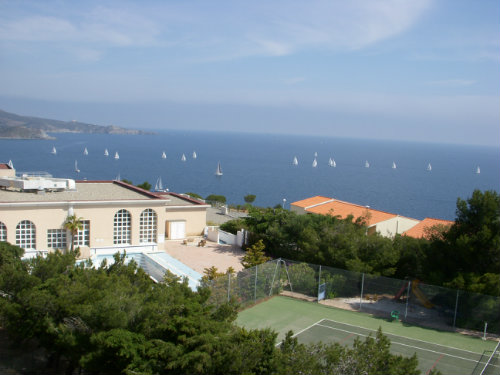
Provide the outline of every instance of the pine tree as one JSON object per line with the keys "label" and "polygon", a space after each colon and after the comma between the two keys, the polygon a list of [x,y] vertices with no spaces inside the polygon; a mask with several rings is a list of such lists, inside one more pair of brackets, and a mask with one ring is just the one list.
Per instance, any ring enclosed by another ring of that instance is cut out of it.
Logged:
{"label": "pine tree", "polygon": [[265,246],[261,238],[261,240],[251,246],[246,252],[241,263],[245,268],[250,268],[266,262],[271,259],[268,257],[266,257],[264,252]]}

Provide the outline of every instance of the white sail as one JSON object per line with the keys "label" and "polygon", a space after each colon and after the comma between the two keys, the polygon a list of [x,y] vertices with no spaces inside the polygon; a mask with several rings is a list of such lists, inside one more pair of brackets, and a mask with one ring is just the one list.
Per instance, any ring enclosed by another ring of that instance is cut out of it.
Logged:
{"label": "white sail", "polygon": [[397,167],[395,162],[393,161],[392,165],[392,169],[396,169]]}
{"label": "white sail", "polygon": [[317,166],[317,162],[316,157],[313,161],[312,166],[314,168],[318,167]]}
{"label": "white sail", "polygon": [[120,158],[118,152],[115,152],[115,154],[114,158],[118,160]]}
{"label": "white sail", "polygon": [[185,154],[182,154],[181,161],[185,162],[186,161],[186,157]]}
{"label": "white sail", "polygon": [[8,165],[11,169],[15,169],[14,168],[12,160],[9,160]]}
{"label": "white sail", "polygon": [[432,167],[430,163],[429,163],[427,167],[427,170],[430,171],[432,170]]}
{"label": "white sail", "polygon": [[335,161],[331,158],[329,158],[328,165],[331,167],[335,167],[336,165]]}
{"label": "white sail", "polygon": [[155,186],[154,191],[159,192],[167,192],[170,190],[168,189],[163,187],[163,185],[162,181],[161,176],[157,179]]}
{"label": "white sail", "polygon": [[314,154],[315,159],[316,157],[317,159],[318,154],[316,151]]}
{"label": "white sail", "polygon": [[104,156],[109,156],[109,154],[108,149],[105,149],[104,154]]}
{"label": "white sail", "polygon": [[197,154],[196,151],[193,151],[192,158],[195,159],[197,158]]}
{"label": "white sail", "polygon": [[369,162],[367,161],[365,161],[365,168],[369,168],[370,166]]}
{"label": "white sail", "polygon": [[220,162],[218,162],[217,168],[215,174],[217,176],[222,176],[223,174]]}
{"label": "white sail", "polygon": [[162,157],[161,155],[162,159],[166,159],[166,154],[163,150]]}
{"label": "white sail", "polygon": [[296,156],[295,156],[293,160],[293,164],[292,162],[293,165],[298,165],[298,160]]}
{"label": "white sail", "polygon": [[117,181],[121,181],[121,179],[120,172],[115,179]]}
{"label": "white sail", "polygon": [[87,148],[85,148],[83,153],[84,155],[88,155],[88,151]]}
{"label": "white sail", "polygon": [[480,168],[478,165],[476,169],[476,174],[480,174]]}
{"label": "white sail", "polygon": [[51,153],[54,155],[58,154],[57,153],[56,149],[57,148],[53,147]]}
{"label": "white sail", "polygon": [[332,162],[332,167],[336,167],[336,163],[334,159],[332,159],[333,163]]}
{"label": "white sail", "polygon": [[80,171],[78,167],[77,161],[75,159],[75,172],[79,173]]}

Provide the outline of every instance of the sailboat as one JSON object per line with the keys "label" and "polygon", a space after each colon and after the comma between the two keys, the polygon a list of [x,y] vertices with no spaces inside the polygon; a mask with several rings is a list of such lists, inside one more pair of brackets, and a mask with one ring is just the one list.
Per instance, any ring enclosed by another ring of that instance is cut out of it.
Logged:
{"label": "sailboat", "polygon": [[193,151],[192,157],[193,159],[197,159],[197,155],[196,151]]}
{"label": "sailboat", "polygon": [[185,162],[186,161],[186,157],[185,154],[182,154],[181,161]]}
{"label": "sailboat", "polygon": [[432,167],[430,163],[429,163],[427,167],[427,171],[432,171]]}
{"label": "sailboat", "polygon": [[105,149],[104,153],[104,157],[105,155],[106,157],[110,155],[109,154],[108,149]]}
{"label": "sailboat", "polygon": [[476,172],[474,173],[479,174],[480,174],[480,167],[478,166],[477,165]]}
{"label": "sailboat", "polygon": [[9,168],[14,169],[13,163],[12,160],[9,160],[8,164]]}
{"label": "sailboat", "polygon": [[315,159],[318,155],[318,153],[316,151],[314,154]]}
{"label": "sailboat", "polygon": [[120,172],[115,179],[117,181],[121,181],[121,179]]}
{"label": "sailboat", "polygon": [[365,168],[369,168],[370,166],[369,162],[367,161],[365,161]]}
{"label": "sailboat", "polygon": [[161,155],[162,159],[166,159],[166,154],[163,150],[162,157]]}
{"label": "sailboat", "polygon": [[292,163],[294,165],[298,165],[298,160],[296,156],[295,156]]}
{"label": "sailboat", "polygon": [[330,167],[336,167],[336,163],[334,159],[330,158],[328,164]]}
{"label": "sailboat", "polygon": [[75,159],[75,172],[77,173],[81,172],[80,171],[78,168],[77,162]]}
{"label": "sailboat", "polygon": [[393,161],[392,165],[392,169],[396,169],[397,167],[395,162]]}
{"label": "sailboat", "polygon": [[217,168],[215,174],[217,176],[222,176],[223,174],[220,162],[218,162]]}
{"label": "sailboat", "polygon": [[55,146],[51,149],[53,150],[50,152],[54,155],[58,154],[57,153]]}
{"label": "sailboat", "polygon": [[119,159],[119,155],[118,152],[115,152],[115,154],[114,158],[118,160]]}
{"label": "sailboat", "polygon": [[88,155],[88,151],[87,148],[85,148],[83,153],[84,155]]}
{"label": "sailboat", "polygon": [[168,189],[165,189],[163,186],[161,176],[157,179],[155,186],[154,191],[159,192],[168,192]]}
{"label": "sailboat", "polygon": [[316,157],[313,161],[312,166],[314,168],[318,167],[317,166],[317,162]]}

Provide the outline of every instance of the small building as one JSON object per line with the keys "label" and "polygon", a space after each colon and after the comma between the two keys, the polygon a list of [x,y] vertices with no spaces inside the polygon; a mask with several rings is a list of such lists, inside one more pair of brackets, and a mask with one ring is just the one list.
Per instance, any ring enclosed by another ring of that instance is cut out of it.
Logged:
{"label": "small building", "polygon": [[338,217],[344,219],[351,215],[354,220],[364,220],[368,228],[367,233],[370,234],[377,232],[382,235],[388,237],[393,237],[397,234],[401,234],[418,224],[419,220],[406,217],[395,214],[373,209],[368,206],[364,206],[351,203],[332,198],[320,196],[316,196],[306,199],[291,203],[291,211],[301,214],[314,214],[338,216]]}
{"label": "small building", "polygon": [[6,241],[19,246],[28,251],[52,251],[56,249],[68,249],[71,245],[71,234],[63,227],[68,216],[74,215],[81,219],[83,227],[72,240],[75,246],[79,246],[83,257],[87,257],[93,250],[105,248],[125,249],[132,247],[144,247],[156,250],[164,250],[166,241],[202,235],[206,224],[206,212],[209,205],[184,195],[173,193],[157,193],[148,191],[120,181],[77,181],[70,179],[55,178],[45,173],[24,173],[17,176],[14,169],[5,164],[0,164],[0,241]]}

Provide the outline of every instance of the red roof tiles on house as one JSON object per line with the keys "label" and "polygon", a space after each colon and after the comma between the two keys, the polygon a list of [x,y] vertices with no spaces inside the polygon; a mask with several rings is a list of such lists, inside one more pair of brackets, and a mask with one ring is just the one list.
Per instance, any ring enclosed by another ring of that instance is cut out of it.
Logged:
{"label": "red roof tiles on house", "polygon": [[407,231],[402,234],[405,235],[416,238],[428,238],[429,235],[428,231],[433,227],[437,226],[441,226],[445,228],[449,227],[455,223],[453,221],[445,220],[430,218],[426,218]]}
{"label": "red roof tiles on house", "polygon": [[332,200],[332,198],[325,197],[321,196],[314,196],[316,197],[309,198],[291,203],[291,205],[303,208],[305,208],[313,206],[320,204],[325,203]]}
{"label": "red roof tiles on house", "polygon": [[367,225],[370,226],[397,216],[396,214],[389,213],[377,210],[371,209],[367,207],[346,202],[337,200],[323,204],[307,209],[308,212],[324,215],[329,215],[338,216],[343,219],[347,218],[351,214],[354,220],[363,217],[367,218]]}

